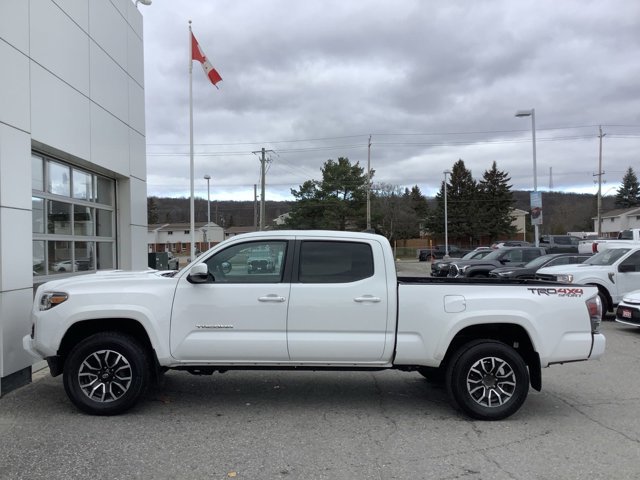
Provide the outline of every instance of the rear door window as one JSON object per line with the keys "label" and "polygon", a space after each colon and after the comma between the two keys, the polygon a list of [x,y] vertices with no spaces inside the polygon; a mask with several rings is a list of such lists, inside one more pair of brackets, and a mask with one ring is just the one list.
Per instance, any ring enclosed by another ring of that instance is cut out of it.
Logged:
{"label": "rear door window", "polygon": [[301,241],[298,279],[300,283],[346,283],[353,282],[373,276],[374,271],[372,250],[369,244],[356,242],[320,241]]}

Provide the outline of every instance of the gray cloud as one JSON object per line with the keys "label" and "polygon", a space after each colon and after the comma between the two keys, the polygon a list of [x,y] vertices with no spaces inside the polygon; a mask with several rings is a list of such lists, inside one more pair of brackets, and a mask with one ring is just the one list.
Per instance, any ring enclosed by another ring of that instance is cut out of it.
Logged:
{"label": "gray cloud", "polygon": [[372,165],[377,180],[401,186],[417,185],[431,195],[442,179],[442,172],[462,157],[477,179],[494,161],[511,175],[515,189],[532,189],[531,120],[514,118],[515,110],[535,108],[538,138],[538,185],[546,189],[552,167],[555,189],[595,192],[592,175],[597,169],[597,125],[605,125],[604,166],[609,186],[619,182],[627,167],[637,165],[640,137],[640,4],[634,2],[536,1],[442,2],[406,1],[398,2],[305,0],[181,1],[157,0],[144,10],[148,162],[148,191],[156,195],[187,195],[189,190],[188,126],[188,19],[192,19],[194,32],[202,48],[224,79],[218,91],[208,83],[198,64],[193,64],[195,162],[199,196],[206,192],[203,174],[213,175],[213,198],[251,198],[259,171],[258,157],[251,152],[263,147],[274,150],[267,180],[267,198],[285,198],[290,190],[310,178],[320,178],[320,168],[327,159],[345,156],[366,166],[368,134],[373,134]]}

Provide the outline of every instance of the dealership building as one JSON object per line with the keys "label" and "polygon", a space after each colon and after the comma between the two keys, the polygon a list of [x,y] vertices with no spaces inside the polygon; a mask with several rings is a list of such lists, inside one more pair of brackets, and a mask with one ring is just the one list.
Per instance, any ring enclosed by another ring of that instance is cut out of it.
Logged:
{"label": "dealership building", "polygon": [[146,175],[143,40],[143,18],[132,0],[21,0],[0,2],[0,63],[3,73],[0,77],[0,396],[30,381],[33,361],[22,348],[22,339],[31,329],[30,313],[35,287],[48,280],[116,268],[147,268]]}

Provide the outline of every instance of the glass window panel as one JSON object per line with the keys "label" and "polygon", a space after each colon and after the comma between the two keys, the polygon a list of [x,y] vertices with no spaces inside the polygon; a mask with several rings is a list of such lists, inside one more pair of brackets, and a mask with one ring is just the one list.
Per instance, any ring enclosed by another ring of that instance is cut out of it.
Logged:
{"label": "glass window panel", "polygon": [[47,233],[54,234],[71,234],[71,204],[49,200],[47,203],[48,206],[47,211]]}
{"label": "glass window panel", "polygon": [[75,198],[89,201],[93,199],[92,190],[92,175],[84,172],[73,169],[73,197]]}
{"label": "glass window panel", "polygon": [[63,195],[69,197],[71,185],[70,167],[53,162],[48,162],[48,187],[47,191],[54,194]]}
{"label": "glass window panel", "polygon": [[33,233],[37,233],[44,234],[44,199],[35,197],[32,197],[32,227]]}
{"label": "glass window panel", "polygon": [[114,184],[113,180],[103,177],[97,176],[97,189],[96,202],[107,205],[113,205],[114,188]]}
{"label": "glass window panel", "polygon": [[374,272],[374,267],[372,251],[368,244],[351,242],[315,241],[306,241],[301,244],[299,272],[299,279],[301,283],[346,283],[361,280],[372,276]]}
{"label": "glass window panel", "polygon": [[32,189],[40,191],[44,191],[44,180],[43,159],[38,156],[32,155]]}
{"label": "glass window panel", "polygon": [[284,262],[287,244],[283,241],[273,241],[269,242],[254,242],[234,245],[218,253],[206,261],[209,272],[216,282],[231,283],[277,283],[281,281],[284,268]]}
{"label": "glass window panel", "polygon": [[37,276],[46,275],[45,254],[45,241],[33,241],[33,275]]}
{"label": "glass window panel", "polygon": [[53,274],[66,273],[74,271],[71,259],[71,242],[67,241],[47,241],[49,274]]}
{"label": "glass window panel", "polygon": [[78,205],[74,205],[74,235],[83,236],[92,236],[94,231],[93,208]]}
{"label": "glass window panel", "polygon": [[82,271],[94,270],[94,242],[74,242],[74,253],[75,259],[73,272]]}
{"label": "glass window panel", "polygon": [[105,210],[100,209],[96,209],[97,216],[96,235],[103,237],[111,237],[113,234],[112,222],[113,212]]}
{"label": "glass window panel", "polygon": [[97,242],[97,270],[114,269],[113,250],[113,242]]}

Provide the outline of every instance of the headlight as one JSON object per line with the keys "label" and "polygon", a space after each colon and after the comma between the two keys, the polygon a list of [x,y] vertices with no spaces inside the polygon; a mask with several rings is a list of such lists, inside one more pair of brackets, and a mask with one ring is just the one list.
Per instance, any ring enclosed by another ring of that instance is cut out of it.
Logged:
{"label": "headlight", "polygon": [[503,271],[496,273],[501,277],[507,277],[513,274],[513,271]]}
{"label": "headlight", "polygon": [[66,293],[56,292],[45,292],[40,299],[40,303],[39,307],[40,311],[45,311],[50,309],[62,303],[68,299],[68,295]]}
{"label": "headlight", "polygon": [[571,274],[560,274],[556,276],[558,282],[571,283],[573,283],[574,276]]}

